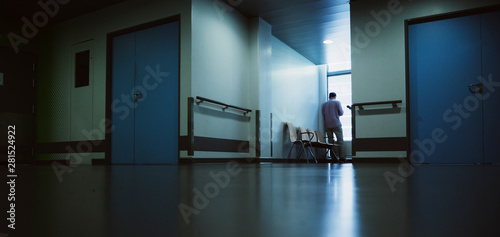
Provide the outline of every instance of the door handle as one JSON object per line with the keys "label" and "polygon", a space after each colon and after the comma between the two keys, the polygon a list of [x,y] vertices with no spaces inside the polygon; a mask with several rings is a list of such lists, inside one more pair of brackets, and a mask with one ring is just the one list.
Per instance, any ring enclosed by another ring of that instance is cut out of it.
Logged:
{"label": "door handle", "polygon": [[477,83],[479,84],[472,84],[468,86],[469,91],[473,94],[482,94],[483,92],[483,84],[481,83]]}
{"label": "door handle", "polygon": [[138,100],[143,98],[143,97],[142,93],[135,93],[134,96],[134,101],[137,102],[138,102]]}

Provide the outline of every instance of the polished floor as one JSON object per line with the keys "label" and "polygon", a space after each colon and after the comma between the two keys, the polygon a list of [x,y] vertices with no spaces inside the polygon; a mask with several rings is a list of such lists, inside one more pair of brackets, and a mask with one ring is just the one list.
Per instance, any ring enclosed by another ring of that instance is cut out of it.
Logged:
{"label": "polished floor", "polygon": [[[439,166],[425,165],[412,167],[395,164],[289,164],[278,163],[250,164],[245,162],[167,166],[82,166],[54,170],[53,166],[18,166],[16,184],[16,230],[7,229],[6,218],[1,218],[0,236],[194,236],[391,236],[500,236],[500,166],[487,165],[463,166]],[[5,187],[0,189],[1,213],[6,216],[8,191]],[[0,170],[1,177],[7,177],[6,167]]]}

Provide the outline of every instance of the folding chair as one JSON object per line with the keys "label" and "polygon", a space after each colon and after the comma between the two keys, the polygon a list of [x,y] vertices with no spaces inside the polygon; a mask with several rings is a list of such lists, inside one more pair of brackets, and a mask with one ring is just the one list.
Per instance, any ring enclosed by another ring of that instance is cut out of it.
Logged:
{"label": "folding chair", "polygon": [[310,130],[316,134],[316,141],[312,142],[312,145],[313,147],[325,149],[325,153],[324,158],[327,159],[328,153],[330,151],[332,151],[333,154],[337,160],[339,159],[338,155],[336,153],[334,148],[340,145],[336,144],[332,144],[328,143],[325,141],[325,137],[323,135],[320,131],[314,131]]}
{"label": "folding chair", "polygon": [[291,145],[290,149],[287,156],[288,160],[290,156],[292,151],[295,146],[299,146],[301,149],[297,151],[297,160],[303,154],[301,153],[306,153],[306,159],[308,163],[309,161],[307,151],[315,158],[314,155],[310,149],[311,145],[310,141],[302,139],[303,134],[301,133],[300,132],[301,138],[301,139],[298,139],[298,137],[299,131],[298,133],[295,127],[292,123],[287,122],[285,127],[288,127],[289,134]]}
{"label": "folding chair", "polygon": [[314,159],[317,164],[318,162],[315,155],[311,148],[313,147],[313,141],[315,138],[314,131],[311,132],[311,131],[302,127],[299,127],[299,131],[301,135],[301,139],[304,144],[307,144],[306,148],[307,148],[309,152]]}

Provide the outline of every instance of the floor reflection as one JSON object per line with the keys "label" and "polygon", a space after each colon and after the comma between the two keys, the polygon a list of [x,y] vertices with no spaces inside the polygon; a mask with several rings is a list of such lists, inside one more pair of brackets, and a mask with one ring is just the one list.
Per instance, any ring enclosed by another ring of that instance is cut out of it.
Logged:
{"label": "floor reflection", "polygon": [[[351,164],[335,165],[325,164],[315,165],[297,164],[264,164],[260,165],[241,165],[243,171],[236,176],[232,177],[226,188],[221,188],[217,196],[210,200],[205,209],[201,210],[199,215],[192,215],[189,224],[181,225],[182,233],[187,235],[218,236],[357,236],[357,215],[354,168]],[[183,186],[201,190],[211,182],[209,172],[221,172],[225,169],[221,166],[211,165],[204,167],[190,167],[182,169],[190,169],[190,182],[182,182]]]}
{"label": "floor reflection", "polygon": [[359,236],[358,229],[358,212],[355,188],[355,173],[352,164],[346,164],[340,165],[328,164],[326,193],[327,201],[325,209],[325,216],[323,226],[323,233],[329,236]]}
{"label": "floor reflection", "polygon": [[[22,166],[18,168],[18,178],[16,182],[16,232],[1,228],[0,232],[15,236],[272,236],[497,236],[496,224],[500,222],[500,166],[417,166],[412,174],[396,184],[393,192],[384,174],[388,172],[395,174],[400,172],[398,164],[251,164],[241,163],[202,164],[171,166],[79,166],[64,174],[60,183],[52,166]],[[6,214],[7,206],[4,200],[0,211]],[[0,189],[0,196],[7,197],[7,189]],[[7,177],[6,169],[1,169],[0,176]]]}
{"label": "floor reflection", "polygon": [[111,166],[107,173],[109,176],[109,194],[106,199],[107,205],[110,209],[108,213],[109,226],[107,231],[107,236],[177,236],[179,223],[177,206],[179,202],[179,182],[178,167],[174,166]]}
{"label": "floor reflection", "polygon": [[466,165],[462,166],[428,165],[417,167],[411,180],[412,194],[411,206],[412,222],[412,232],[417,236],[499,236],[498,224],[500,223],[500,165]]}
{"label": "floor reflection", "polygon": [[399,164],[354,164],[354,168],[356,175],[355,183],[356,195],[356,207],[358,210],[358,236],[414,236],[410,230],[410,205],[411,193],[410,182],[406,181],[398,182],[393,193],[391,189],[385,174],[398,174]]}

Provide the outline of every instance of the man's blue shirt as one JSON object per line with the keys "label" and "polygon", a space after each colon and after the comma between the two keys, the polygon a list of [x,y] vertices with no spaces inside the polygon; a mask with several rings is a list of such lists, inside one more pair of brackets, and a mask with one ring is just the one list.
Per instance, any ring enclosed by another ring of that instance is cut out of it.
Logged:
{"label": "man's blue shirt", "polygon": [[322,109],[323,117],[325,125],[325,129],[337,128],[337,127],[341,126],[341,123],[339,117],[343,115],[344,112],[341,106],[341,102],[337,100],[332,98],[327,101],[322,105]]}

